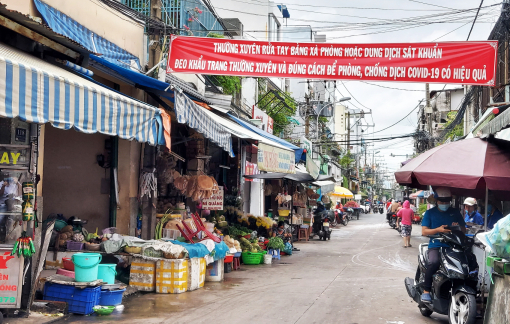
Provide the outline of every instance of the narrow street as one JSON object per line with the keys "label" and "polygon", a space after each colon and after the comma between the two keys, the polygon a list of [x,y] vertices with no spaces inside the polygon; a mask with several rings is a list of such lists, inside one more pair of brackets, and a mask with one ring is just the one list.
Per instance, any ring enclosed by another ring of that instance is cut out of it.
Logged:
{"label": "narrow street", "polygon": [[417,324],[422,323],[449,323],[446,316],[433,314],[430,319],[422,316],[416,305],[407,295],[403,283],[405,276],[413,276],[416,268],[418,245],[426,240],[419,235],[421,226],[414,225],[412,242],[413,248],[403,248],[398,233],[387,225],[382,214],[361,215],[359,221],[351,221],[346,228],[342,225],[334,229],[331,241],[326,242],[315,240],[295,244],[302,250],[269,266],[242,266],[241,270],[227,274],[224,283],[207,283],[203,289],[178,295],[138,294],[128,298],[124,303],[123,313],[116,312],[106,318],[93,315],[86,317],[76,315],[64,322],[142,323],[146,324],[161,323],[373,323]]}

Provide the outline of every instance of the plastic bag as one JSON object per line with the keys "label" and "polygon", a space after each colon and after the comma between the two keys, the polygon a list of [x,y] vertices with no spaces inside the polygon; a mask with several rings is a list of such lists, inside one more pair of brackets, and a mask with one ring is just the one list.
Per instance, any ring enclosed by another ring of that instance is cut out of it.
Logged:
{"label": "plastic bag", "polygon": [[499,257],[506,258],[510,258],[510,214],[509,214],[497,222],[492,230],[488,232],[482,233],[477,234],[477,238],[483,243],[491,249],[492,253],[496,254]]}
{"label": "plastic bag", "polygon": [[286,242],[285,245],[285,247],[283,251],[284,252],[289,255],[292,255],[293,247],[292,249],[292,244],[288,242]]}

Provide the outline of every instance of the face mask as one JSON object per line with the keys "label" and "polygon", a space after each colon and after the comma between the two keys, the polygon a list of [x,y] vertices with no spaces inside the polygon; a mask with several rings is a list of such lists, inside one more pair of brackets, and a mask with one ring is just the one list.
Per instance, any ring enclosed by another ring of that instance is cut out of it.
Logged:
{"label": "face mask", "polygon": [[487,207],[488,214],[489,213],[493,212],[492,211],[492,205],[489,204]]}
{"label": "face mask", "polygon": [[443,211],[443,212],[448,210],[449,206],[448,204],[439,204],[437,205],[439,210]]}

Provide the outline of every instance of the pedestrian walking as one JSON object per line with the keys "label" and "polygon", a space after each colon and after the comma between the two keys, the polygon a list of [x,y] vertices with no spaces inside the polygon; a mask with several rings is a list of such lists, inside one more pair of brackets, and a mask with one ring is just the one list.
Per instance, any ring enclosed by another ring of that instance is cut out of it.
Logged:
{"label": "pedestrian walking", "polygon": [[411,247],[413,246],[410,243],[412,228],[412,217],[414,216],[414,212],[410,207],[410,203],[407,199],[403,204],[403,208],[398,211],[397,216],[401,219],[400,223],[401,229],[401,235],[403,239],[403,244],[404,248]]}

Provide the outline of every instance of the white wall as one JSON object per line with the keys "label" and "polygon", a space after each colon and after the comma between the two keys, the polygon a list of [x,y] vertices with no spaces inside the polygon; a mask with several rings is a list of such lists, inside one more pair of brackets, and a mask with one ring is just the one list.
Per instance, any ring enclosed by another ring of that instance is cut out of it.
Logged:
{"label": "white wall", "polygon": [[224,0],[210,0],[211,3],[218,14],[222,18],[238,18],[243,25],[243,29],[247,31],[244,35],[245,39],[267,40],[268,19],[269,9],[270,11],[269,1],[246,1]]}

